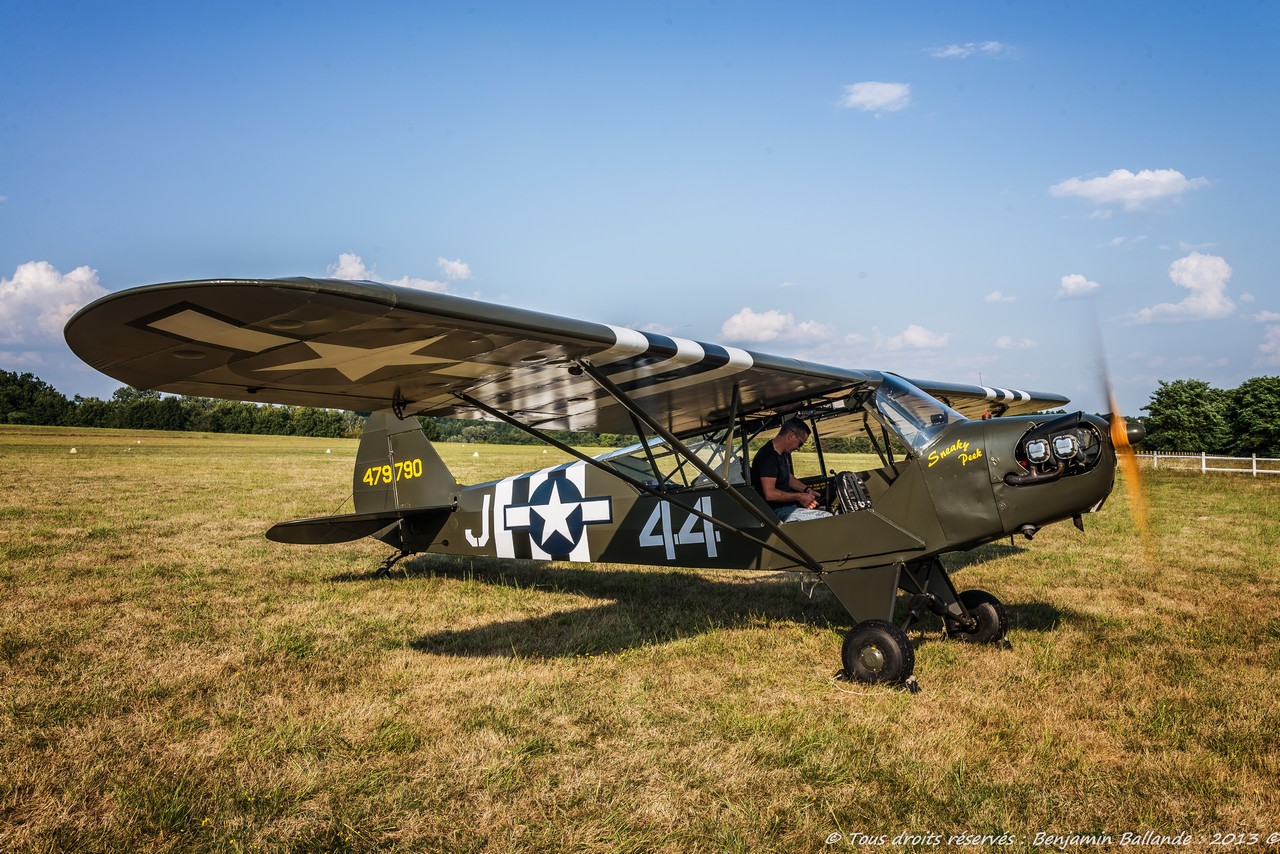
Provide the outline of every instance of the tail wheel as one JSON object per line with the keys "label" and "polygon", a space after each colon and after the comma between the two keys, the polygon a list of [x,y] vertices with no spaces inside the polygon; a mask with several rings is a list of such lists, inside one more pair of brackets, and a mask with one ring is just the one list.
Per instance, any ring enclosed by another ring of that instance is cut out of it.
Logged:
{"label": "tail wheel", "polygon": [[973,619],[971,624],[967,625],[962,621],[952,617],[946,617],[946,634],[951,638],[970,643],[990,644],[999,643],[1004,637],[1008,628],[1008,621],[1004,607],[997,598],[983,590],[967,590],[958,595],[959,602],[966,608]]}
{"label": "tail wheel", "polygon": [[895,624],[882,620],[868,620],[856,624],[846,635],[842,648],[842,660],[845,672],[850,679],[865,683],[903,684],[912,677],[914,666],[914,651],[905,633]]}

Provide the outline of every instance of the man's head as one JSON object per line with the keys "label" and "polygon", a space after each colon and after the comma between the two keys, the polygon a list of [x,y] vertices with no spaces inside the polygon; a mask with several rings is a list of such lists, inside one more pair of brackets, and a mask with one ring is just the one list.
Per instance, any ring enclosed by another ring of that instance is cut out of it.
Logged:
{"label": "man's head", "polygon": [[797,449],[807,441],[810,433],[809,427],[801,421],[796,419],[785,421],[781,426],[777,438],[779,444],[784,446],[779,449],[784,453],[789,453]]}

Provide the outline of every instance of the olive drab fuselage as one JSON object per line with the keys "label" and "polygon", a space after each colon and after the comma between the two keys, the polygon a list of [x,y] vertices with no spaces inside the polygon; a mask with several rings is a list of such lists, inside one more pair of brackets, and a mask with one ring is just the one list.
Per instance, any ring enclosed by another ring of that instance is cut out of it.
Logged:
{"label": "olive drab fuselage", "polygon": [[[434,502],[449,509],[413,517],[379,535],[382,540],[405,550],[520,559],[617,562],[685,567],[773,570],[796,569],[797,563],[740,535],[746,533],[768,542],[771,534],[736,501],[712,483],[672,489],[665,499],[643,493],[622,480],[579,461],[473,486],[450,485]],[[1074,517],[1096,508],[1110,492],[1114,476],[1114,452],[1108,447],[1093,468],[1047,482],[1012,486],[1005,478],[1026,473],[1016,456],[1020,438],[1045,418],[1015,417],[951,424],[922,453],[865,474],[871,509],[786,526],[786,530],[829,571],[919,561]],[[365,460],[364,471],[399,468],[413,478],[415,456],[405,460]],[[733,484],[739,498],[765,506],[747,485]],[[1103,419],[1081,415],[1083,422],[1105,432]]]}

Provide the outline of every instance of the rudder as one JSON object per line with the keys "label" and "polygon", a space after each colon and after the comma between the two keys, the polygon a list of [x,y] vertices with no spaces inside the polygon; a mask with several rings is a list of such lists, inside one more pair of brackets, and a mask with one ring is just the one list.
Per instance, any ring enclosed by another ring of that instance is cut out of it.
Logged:
{"label": "rudder", "polygon": [[358,450],[353,478],[354,507],[357,513],[372,513],[417,508],[438,508],[455,504],[460,487],[456,480],[425,435],[417,418],[398,419],[391,412],[374,412],[366,421]]}

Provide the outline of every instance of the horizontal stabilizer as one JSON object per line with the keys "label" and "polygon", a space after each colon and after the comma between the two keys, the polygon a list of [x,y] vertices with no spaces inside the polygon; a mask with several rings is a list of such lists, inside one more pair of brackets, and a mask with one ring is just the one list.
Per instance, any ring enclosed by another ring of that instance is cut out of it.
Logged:
{"label": "horizontal stabilizer", "polygon": [[385,511],[321,517],[291,521],[276,524],[267,531],[266,536],[269,540],[282,543],[309,545],[325,545],[352,541],[374,535],[407,518],[417,519],[439,515],[448,515],[453,509],[448,506],[431,508],[417,508],[405,511]]}

